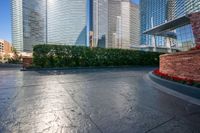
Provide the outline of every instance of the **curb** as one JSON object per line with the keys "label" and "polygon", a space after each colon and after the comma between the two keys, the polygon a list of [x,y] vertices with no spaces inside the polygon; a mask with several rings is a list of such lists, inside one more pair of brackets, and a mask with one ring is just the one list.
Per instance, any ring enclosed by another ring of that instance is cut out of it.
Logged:
{"label": "curb", "polygon": [[[103,67],[105,66],[99,67],[100,66],[95,66],[93,67],[73,67],[57,68],[22,68],[21,71],[52,71],[67,70],[82,70],[97,69],[120,69],[135,68],[140,68],[142,67],[140,66],[107,66]],[[149,67],[151,68],[155,68],[155,66],[145,66],[141,68],[149,68]]]}
{"label": "curb", "polygon": [[148,82],[155,86],[155,88],[166,93],[170,95],[172,95],[181,99],[185,101],[189,102],[193,104],[200,105],[200,88],[195,87],[186,85],[179,83],[171,81],[166,80],[156,76],[151,72],[149,74],[144,77]]}
{"label": "curb", "polygon": [[0,62],[0,68],[21,68],[22,66],[22,64],[1,64]]}

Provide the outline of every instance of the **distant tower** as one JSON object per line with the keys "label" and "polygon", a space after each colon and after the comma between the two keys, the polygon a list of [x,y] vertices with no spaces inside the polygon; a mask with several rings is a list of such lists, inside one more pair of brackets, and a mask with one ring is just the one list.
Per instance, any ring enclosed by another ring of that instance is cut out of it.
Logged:
{"label": "distant tower", "polygon": [[139,7],[135,4],[134,4],[129,0],[94,0],[93,3],[94,8],[93,9],[93,19],[94,41],[97,47],[116,48],[130,48],[132,44],[133,45],[139,45],[139,31],[140,33],[139,26],[140,28],[139,21]]}
{"label": "distant tower", "polygon": [[23,13],[22,4],[22,0],[12,0],[12,43],[15,48],[19,51],[23,51]]}
{"label": "distant tower", "polygon": [[[118,43],[116,44],[112,41],[114,40],[113,38],[113,34],[117,32],[117,27],[119,31],[120,29],[119,24],[116,23],[118,23],[122,20],[119,20],[119,15],[121,18],[121,0],[108,0],[108,40],[107,47],[110,48],[118,48],[116,47],[120,45],[118,44],[122,42],[119,42],[119,40],[117,41]],[[116,35],[117,38],[120,35]]]}
{"label": "distant tower", "polygon": [[105,47],[103,48],[107,47],[108,37],[108,0],[93,0],[93,23],[94,39],[94,46],[97,47]]}

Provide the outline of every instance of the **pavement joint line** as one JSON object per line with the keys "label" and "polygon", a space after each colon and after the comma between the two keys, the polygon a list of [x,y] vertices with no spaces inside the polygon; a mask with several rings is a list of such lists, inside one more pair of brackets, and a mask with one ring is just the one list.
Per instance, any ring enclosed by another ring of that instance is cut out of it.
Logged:
{"label": "pavement joint line", "polygon": [[101,133],[103,133],[102,129],[95,123],[88,113],[86,113],[85,109],[82,107],[81,106],[74,98],[68,91],[69,90],[66,90],[63,86],[63,88],[71,98],[78,106],[84,113],[89,119],[96,127],[99,131]]}
{"label": "pavement joint line", "polygon": [[154,88],[159,90],[163,92],[168,94],[169,95],[176,97],[183,100],[183,101],[187,101],[186,102],[200,106],[200,100],[197,99],[190,96],[188,96],[179,92],[173,90],[159,84],[151,80],[148,74],[143,77],[145,81],[146,80],[149,84],[153,85]]}
{"label": "pavement joint line", "polygon": [[144,132],[147,133],[148,133],[166,124],[167,123],[168,123],[173,120],[174,120],[176,116],[174,116],[169,119],[161,123],[150,129]]}

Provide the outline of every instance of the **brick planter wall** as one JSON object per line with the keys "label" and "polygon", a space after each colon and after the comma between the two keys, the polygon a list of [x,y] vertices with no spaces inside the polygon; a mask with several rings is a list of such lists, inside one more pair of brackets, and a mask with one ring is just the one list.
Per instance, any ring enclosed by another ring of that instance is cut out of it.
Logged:
{"label": "brick planter wall", "polygon": [[32,57],[23,57],[23,68],[28,68],[33,64],[33,60]]}
{"label": "brick planter wall", "polygon": [[161,55],[160,58],[160,72],[167,74],[170,76],[174,76],[182,78],[192,79],[198,82],[200,82],[200,50],[195,50],[193,51],[183,52],[172,54]]}

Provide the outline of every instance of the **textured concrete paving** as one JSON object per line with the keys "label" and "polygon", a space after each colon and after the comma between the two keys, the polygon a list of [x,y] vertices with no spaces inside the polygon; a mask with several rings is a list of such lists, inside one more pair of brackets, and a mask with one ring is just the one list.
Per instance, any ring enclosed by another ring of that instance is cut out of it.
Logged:
{"label": "textured concrete paving", "polygon": [[153,69],[151,68],[136,68],[114,69],[101,69],[57,71],[26,72],[22,72],[17,69],[0,68],[0,133],[53,133],[89,133],[87,132],[94,133],[200,133],[200,107],[166,94],[158,90],[144,80],[143,76]]}

